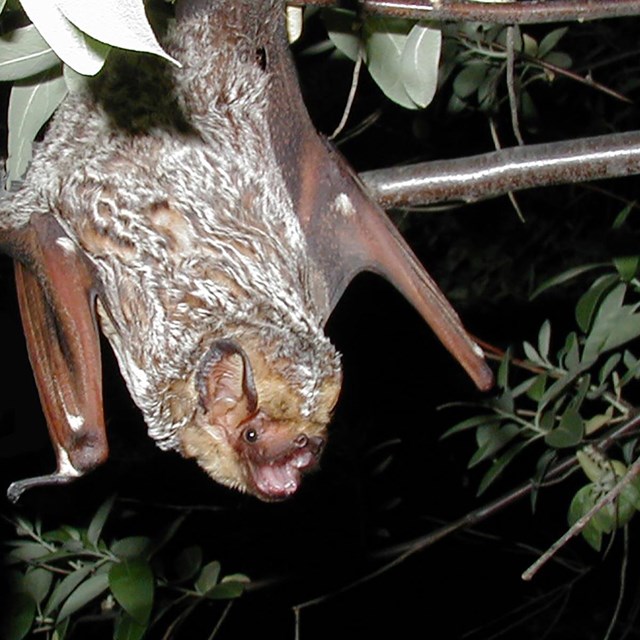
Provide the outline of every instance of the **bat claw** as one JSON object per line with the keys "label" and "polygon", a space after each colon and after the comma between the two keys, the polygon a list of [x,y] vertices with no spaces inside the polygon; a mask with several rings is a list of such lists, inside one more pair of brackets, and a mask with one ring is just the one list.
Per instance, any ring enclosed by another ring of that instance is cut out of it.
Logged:
{"label": "bat claw", "polygon": [[26,490],[41,486],[64,484],[71,482],[79,476],[73,475],[57,473],[47,475],[34,477],[16,481],[10,484],[7,490],[7,497],[10,502],[17,503],[21,496]]}

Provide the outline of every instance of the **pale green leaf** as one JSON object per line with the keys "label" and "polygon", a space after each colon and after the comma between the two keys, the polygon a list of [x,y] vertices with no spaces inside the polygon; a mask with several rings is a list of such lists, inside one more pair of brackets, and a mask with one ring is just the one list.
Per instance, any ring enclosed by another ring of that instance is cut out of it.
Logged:
{"label": "pale green leaf", "polygon": [[164,51],[156,38],[147,18],[143,0],[48,0],[57,4],[62,15],[81,31],[96,40],[111,46],[142,52],[151,53],[171,61],[179,66],[177,62]]}
{"label": "pale green leaf", "polygon": [[531,295],[529,300],[532,300],[548,289],[565,283],[587,272],[606,266],[606,263],[594,263],[573,268],[563,272],[545,281],[537,287]]}
{"label": "pale green leaf", "polygon": [[569,409],[561,416],[559,426],[549,432],[545,436],[545,442],[550,446],[557,448],[573,447],[580,443],[584,435],[584,421],[578,412],[574,409]]}
{"label": "pale green leaf", "polygon": [[617,276],[613,275],[605,275],[597,279],[591,286],[588,291],[583,294],[576,305],[575,314],[577,322],[581,330],[586,333],[591,325],[593,317],[602,297],[618,280]]}
{"label": "pale green leaf", "polygon": [[482,495],[487,489],[500,475],[505,468],[514,457],[527,446],[528,442],[520,442],[511,447],[503,454],[493,461],[489,469],[483,477],[478,487],[477,496]]}
{"label": "pale green leaf", "polygon": [[538,351],[542,359],[546,361],[548,358],[550,344],[551,326],[549,321],[545,320],[541,326],[539,333],[538,340]]}
{"label": "pale green leaf", "polygon": [[562,27],[553,30],[544,36],[539,45],[538,50],[538,54],[540,58],[544,58],[549,53],[553,50],[560,40],[566,33],[568,31],[568,27]]}
{"label": "pale green leaf", "polygon": [[356,61],[359,55],[361,41],[356,22],[356,14],[352,11],[341,9],[330,9],[322,12],[322,17],[330,39],[337,49],[351,60]]}
{"label": "pale green leaf", "polygon": [[494,414],[490,414],[486,415],[474,416],[456,424],[445,432],[440,438],[443,439],[452,435],[484,424],[491,423],[499,424],[498,423]]}
{"label": "pale green leaf", "polygon": [[95,547],[98,543],[100,537],[105,523],[111,511],[115,501],[115,496],[112,495],[98,508],[87,530],[87,540]]}
{"label": "pale green leaf", "polygon": [[613,259],[613,263],[623,281],[628,282],[632,280],[637,273],[640,262],[640,256],[633,255],[627,256],[617,257]]}
{"label": "pale green leaf", "polygon": [[487,65],[483,62],[475,62],[467,65],[458,73],[453,83],[453,89],[456,97],[463,99],[467,98],[477,91],[484,81],[486,77],[488,69]]}
{"label": "pale green leaf", "polygon": [[372,77],[387,97],[406,108],[414,109],[418,107],[407,92],[401,79],[402,69],[402,55],[408,36],[409,28],[405,22],[376,17],[367,19],[367,35],[365,43],[366,60],[369,71]]}
{"label": "pale green leaf", "polygon": [[37,605],[39,605],[47,595],[51,586],[53,576],[52,572],[43,568],[37,567],[30,570],[25,574],[23,582],[24,589],[29,593]]}
{"label": "pale green leaf", "polygon": [[201,593],[208,593],[218,582],[220,574],[220,563],[217,561],[212,561],[203,567],[199,576],[195,583],[196,590]]}
{"label": "pale green leaf", "polygon": [[[65,16],[56,0],[21,0],[22,7],[41,35],[63,61],[79,73],[86,75],[95,75],[102,67],[110,47],[86,35],[70,22]],[[97,7],[99,3],[91,3],[90,7]]]}
{"label": "pale green leaf", "polygon": [[26,78],[37,74],[59,64],[60,60],[53,50],[42,37],[32,24],[9,32],[0,37],[0,81],[12,81]]}
{"label": "pale green leaf", "polygon": [[99,596],[108,589],[109,585],[108,575],[105,573],[99,573],[80,583],[78,587],[73,591],[64,603],[59,612],[56,622],[58,624]]}
{"label": "pale green leaf", "polygon": [[31,159],[32,143],[40,129],[47,121],[65,97],[67,90],[64,80],[60,74],[53,75],[48,73],[44,75],[36,77],[29,81],[15,82],[10,95],[8,117],[8,156],[7,163],[8,181],[17,180],[24,174]]}
{"label": "pale green leaf", "polygon": [[228,581],[216,585],[204,594],[207,599],[234,599],[240,597],[247,586],[242,582]]}
{"label": "pale green leaf", "polygon": [[430,104],[435,94],[438,83],[438,69],[440,57],[442,40],[442,34],[440,30],[425,26],[421,24],[416,24],[409,33],[401,55],[401,78],[408,95],[415,104],[423,108]]}
{"label": "pale green leaf", "polygon": [[61,604],[92,571],[94,567],[93,565],[88,565],[75,570],[63,578],[56,586],[53,590],[48,600],[44,611],[46,615],[51,615]]}

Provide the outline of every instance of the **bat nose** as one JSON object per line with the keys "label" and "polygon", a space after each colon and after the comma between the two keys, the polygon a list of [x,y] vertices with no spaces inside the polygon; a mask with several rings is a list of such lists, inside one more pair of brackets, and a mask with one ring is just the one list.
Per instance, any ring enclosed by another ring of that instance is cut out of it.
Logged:
{"label": "bat nose", "polygon": [[323,438],[318,436],[310,437],[303,433],[295,438],[293,442],[294,446],[299,449],[306,449],[315,456],[319,456],[323,449],[325,442]]}

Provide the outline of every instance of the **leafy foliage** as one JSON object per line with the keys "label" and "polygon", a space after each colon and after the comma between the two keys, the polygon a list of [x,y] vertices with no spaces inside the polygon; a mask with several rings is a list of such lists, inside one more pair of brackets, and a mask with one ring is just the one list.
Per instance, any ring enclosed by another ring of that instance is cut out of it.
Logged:
{"label": "leafy foliage", "polygon": [[12,596],[5,626],[1,631],[3,640],[20,640],[32,632],[51,640],[64,640],[74,624],[87,615],[96,613],[106,620],[112,620],[114,640],[133,640],[142,638],[150,627],[173,627],[184,620],[198,604],[213,600],[231,600],[241,596],[249,580],[241,574],[222,576],[220,563],[215,561],[204,564],[202,550],[198,547],[189,547],[177,552],[167,550],[184,518],[178,518],[156,537],[132,536],[111,540],[104,536],[104,528],[113,510],[115,499],[111,497],[101,505],[86,528],[78,528],[67,525],[51,530],[44,530],[41,521],[31,522],[18,515],[13,520],[18,538],[7,543],[10,549],[4,559],[11,572]]}
{"label": "leafy foliage", "polygon": [[[630,418],[633,406],[623,397],[628,385],[640,378],[640,360],[632,353],[633,341],[640,336],[640,283],[636,278],[637,260],[631,258],[614,261],[613,270],[595,279],[576,304],[575,315],[578,330],[570,332],[559,341],[561,345],[554,355],[552,328],[549,320],[542,323],[535,343],[522,342],[523,359],[516,359],[509,350],[503,355],[498,376],[498,396],[479,404],[482,412],[454,425],[443,436],[474,429],[477,447],[468,464],[470,468],[483,463],[490,463],[480,482],[478,492],[482,494],[520,453],[534,444],[538,444],[538,464],[532,478],[537,485],[542,484],[550,462],[561,452],[572,451],[590,481],[576,493],[569,510],[569,523],[573,524],[593,507],[626,474],[627,466],[598,448],[598,442],[604,433]],[[627,523],[640,505],[640,479],[636,479],[624,490],[619,498],[599,511],[583,531],[584,538],[596,549],[600,549],[602,536]],[[554,278],[554,284],[568,280],[568,274]],[[571,276],[582,273],[583,269],[574,269]]]}

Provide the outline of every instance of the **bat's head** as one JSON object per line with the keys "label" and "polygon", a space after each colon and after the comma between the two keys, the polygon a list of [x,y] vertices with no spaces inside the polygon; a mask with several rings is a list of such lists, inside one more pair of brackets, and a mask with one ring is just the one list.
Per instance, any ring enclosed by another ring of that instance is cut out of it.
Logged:
{"label": "bat's head", "polygon": [[340,374],[337,370],[317,382],[311,392],[315,398],[310,405],[305,390],[292,385],[290,374],[286,370],[290,363],[269,361],[259,349],[243,349],[234,341],[218,340],[202,359],[195,378],[198,395],[198,407],[192,420],[180,431],[181,449],[184,455],[195,458],[200,466],[214,479],[223,484],[252,494],[263,500],[270,501],[284,499],[296,492],[304,473],[316,467],[326,440],[327,426],[340,389]]}

